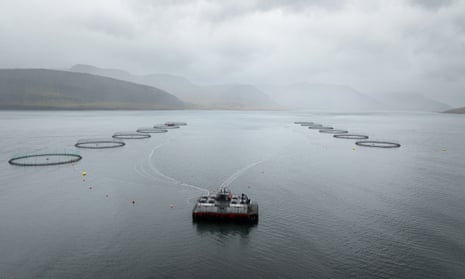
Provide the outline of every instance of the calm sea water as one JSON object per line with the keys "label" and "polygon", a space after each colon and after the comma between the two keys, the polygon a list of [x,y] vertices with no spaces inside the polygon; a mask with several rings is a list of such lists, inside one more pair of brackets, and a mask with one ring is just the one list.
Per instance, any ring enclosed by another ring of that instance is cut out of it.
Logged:
{"label": "calm sea water", "polygon": [[[226,111],[4,112],[0,113],[0,127],[3,132],[0,141],[0,278],[7,278],[205,278],[211,276],[226,278],[465,278],[465,119],[463,115],[427,113],[386,113],[340,114],[317,112],[242,112]],[[206,190],[213,190],[223,183],[238,193],[244,192],[260,204],[260,222],[255,226],[224,224],[192,224],[191,212],[195,199]],[[75,150],[73,146],[80,138],[109,138],[115,131],[130,131],[166,121],[186,121],[190,125],[144,140],[127,140],[123,148],[101,150]],[[367,134],[371,139],[393,140],[403,144],[397,150],[356,147],[353,140],[335,139],[330,135],[293,124],[294,121],[314,121],[352,132]],[[16,167],[6,163],[12,156],[36,152],[61,152],[65,150],[79,152],[84,158],[74,165],[39,167]],[[84,182],[81,171],[88,171]]]}

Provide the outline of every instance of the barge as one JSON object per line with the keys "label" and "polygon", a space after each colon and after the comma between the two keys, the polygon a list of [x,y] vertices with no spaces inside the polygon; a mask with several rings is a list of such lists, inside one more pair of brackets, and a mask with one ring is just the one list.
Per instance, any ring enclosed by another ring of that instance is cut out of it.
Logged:
{"label": "barge", "polygon": [[258,204],[250,200],[246,194],[236,195],[231,192],[228,188],[220,188],[218,192],[199,197],[192,211],[192,217],[194,222],[201,221],[222,221],[243,222],[257,224],[258,222]]}

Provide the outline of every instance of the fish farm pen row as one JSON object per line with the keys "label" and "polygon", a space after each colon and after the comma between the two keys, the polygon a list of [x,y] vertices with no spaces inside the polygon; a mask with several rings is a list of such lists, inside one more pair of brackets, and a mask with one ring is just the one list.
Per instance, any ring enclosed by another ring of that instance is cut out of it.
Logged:
{"label": "fish farm pen row", "polygon": [[397,148],[401,146],[399,143],[387,141],[372,140],[368,140],[370,136],[359,134],[350,134],[348,130],[335,129],[330,126],[326,126],[313,122],[301,121],[297,121],[293,123],[309,128],[307,129],[312,129],[319,130],[320,133],[333,134],[333,138],[344,139],[357,140],[355,143],[356,145],[365,147],[382,148]]}
{"label": "fish farm pen row", "polygon": [[[77,148],[88,149],[102,149],[119,148],[124,146],[127,144],[122,140],[143,139],[149,139],[153,133],[164,133],[168,132],[168,129],[177,129],[188,124],[185,122],[167,122],[163,124],[157,124],[152,127],[146,127],[137,129],[136,132],[117,132],[113,134],[111,138],[80,139],[73,145]],[[24,154],[17,156],[15,156],[8,161],[9,164],[17,166],[49,166],[67,164],[78,162],[82,159],[82,156],[73,152],[58,152],[54,153],[49,152],[45,153],[29,154]]]}

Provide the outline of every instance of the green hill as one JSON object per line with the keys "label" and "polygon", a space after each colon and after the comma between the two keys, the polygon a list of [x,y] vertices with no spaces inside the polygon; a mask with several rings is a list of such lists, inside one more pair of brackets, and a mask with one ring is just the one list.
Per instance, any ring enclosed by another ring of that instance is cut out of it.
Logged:
{"label": "green hill", "polygon": [[90,74],[63,71],[40,69],[0,69],[0,109],[185,109],[187,105],[174,96],[165,91],[157,88]]}

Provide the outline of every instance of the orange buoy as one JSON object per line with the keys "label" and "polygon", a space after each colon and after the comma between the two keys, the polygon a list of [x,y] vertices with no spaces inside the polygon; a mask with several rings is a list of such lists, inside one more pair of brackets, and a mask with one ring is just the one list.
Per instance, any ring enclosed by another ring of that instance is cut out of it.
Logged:
{"label": "orange buoy", "polygon": [[170,208],[173,208],[175,206],[172,204],[170,204]]}

